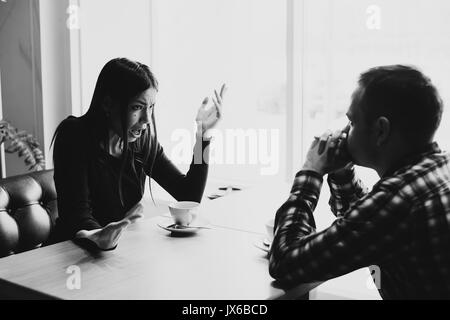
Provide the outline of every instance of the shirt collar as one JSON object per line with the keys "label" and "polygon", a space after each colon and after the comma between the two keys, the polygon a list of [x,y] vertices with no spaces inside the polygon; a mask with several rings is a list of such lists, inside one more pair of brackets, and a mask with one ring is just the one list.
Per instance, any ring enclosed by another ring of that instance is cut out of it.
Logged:
{"label": "shirt collar", "polygon": [[383,174],[382,178],[386,177],[391,175],[397,171],[405,167],[418,163],[422,159],[433,154],[442,152],[440,148],[436,142],[431,142],[420,149],[402,159],[395,164],[388,170]]}

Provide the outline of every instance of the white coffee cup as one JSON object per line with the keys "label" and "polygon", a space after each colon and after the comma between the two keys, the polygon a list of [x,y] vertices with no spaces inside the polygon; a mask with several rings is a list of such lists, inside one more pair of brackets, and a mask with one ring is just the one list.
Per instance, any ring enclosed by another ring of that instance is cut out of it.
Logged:
{"label": "white coffee cup", "polygon": [[169,205],[169,210],[175,223],[179,225],[187,226],[195,219],[198,212],[198,208],[200,204],[198,202],[188,201],[180,201],[178,202],[174,202]]}
{"label": "white coffee cup", "polygon": [[271,243],[273,241],[274,233],[274,220],[273,218],[266,221],[265,225],[267,236],[267,241],[268,239]]}

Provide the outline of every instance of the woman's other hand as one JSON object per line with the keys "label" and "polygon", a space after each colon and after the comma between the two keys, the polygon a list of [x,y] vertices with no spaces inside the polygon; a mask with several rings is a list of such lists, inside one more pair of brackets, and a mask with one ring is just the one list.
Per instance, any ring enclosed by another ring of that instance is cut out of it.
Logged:
{"label": "woman's other hand", "polygon": [[110,223],[104,227],[100,229],[89,230],[81,230],[76,233],[75,238],[85,238],[95,243],[97,247],[103,250],[107,250],[112,249],[116,247],[120,237],[122,233],[130,224],[143,217],[142,213],[143,209],[142,205],[139,203],[132,208],[132,209],[128,211],[125,218],[119,221]]}

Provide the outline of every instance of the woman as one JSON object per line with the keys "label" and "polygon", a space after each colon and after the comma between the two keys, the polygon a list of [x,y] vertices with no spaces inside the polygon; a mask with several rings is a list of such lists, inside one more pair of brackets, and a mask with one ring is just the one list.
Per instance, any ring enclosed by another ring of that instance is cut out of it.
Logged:
{"label": "woman", "polygon": [[59,217],[56,226],[54,242],[74,238],[85,240],[103,250],[114,249],[122,232],[127,225],[141,216],[142,209],[138,203],[143,195],[146,175],[152,178],[174,197],[178,200],[187,200],[200,202],[206,183],[208,168],[208,146],[211,140],[207,136],[207,131],[216,125],[221,116],[222,100],[225,90],[224,84],[219,95],[215,90],[214,107],[207,108],[208,98],[204,99],[196,118],[197,130],[194,154],[201,157],[195,157],[186,175],[182,174],[166,156],[157,139],[154,113],[153,113],[158,84],[154,76],[146,65],[123,58],[118,58],[110,61],[105,65],[99,75],[89,110],[81,117],[70,116],[59,125],[54,135],[54,177],[58,200]]}

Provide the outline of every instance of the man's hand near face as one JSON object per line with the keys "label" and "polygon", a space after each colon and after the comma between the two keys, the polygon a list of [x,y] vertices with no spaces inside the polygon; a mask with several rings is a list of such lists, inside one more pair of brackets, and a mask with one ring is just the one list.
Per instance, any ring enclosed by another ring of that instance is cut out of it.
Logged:
{"label": "man's hand near face", "polygon": [[323,176],[328,173],[335,172],[337,173],[341,170],[352,166],[351,158],[347,150],[347,145],[346,145],[349,127],[347,126],[342,130],[338,130],[333,133],[332,131],[328,130],[319,137],[316,136],[307,154],[305,162],[301,170],[307,170],[314,171]]}

